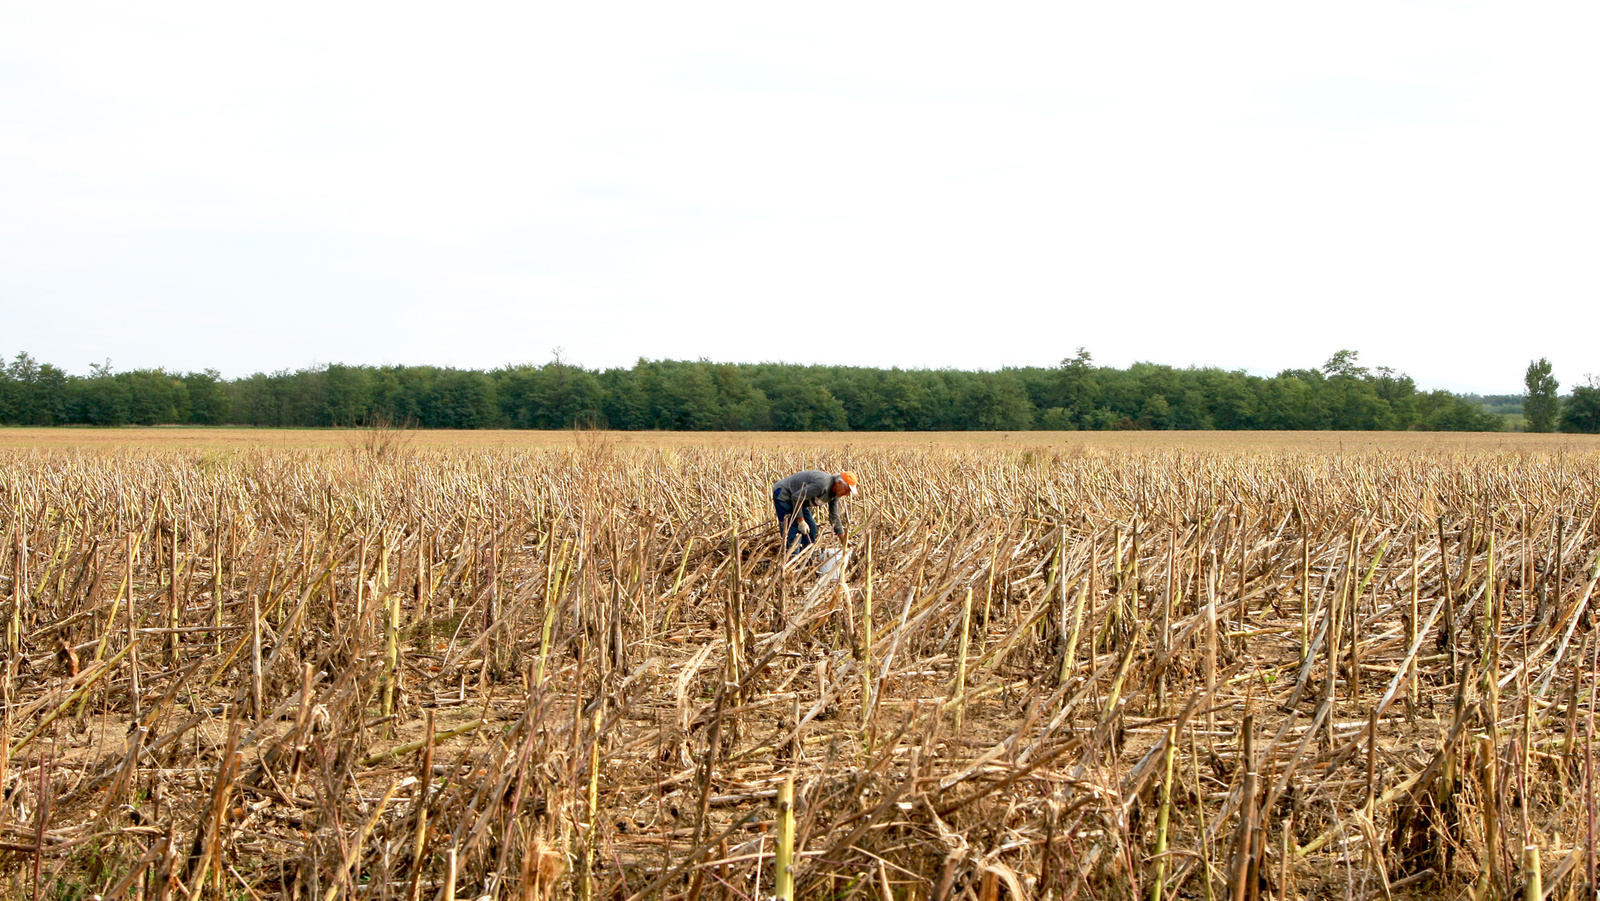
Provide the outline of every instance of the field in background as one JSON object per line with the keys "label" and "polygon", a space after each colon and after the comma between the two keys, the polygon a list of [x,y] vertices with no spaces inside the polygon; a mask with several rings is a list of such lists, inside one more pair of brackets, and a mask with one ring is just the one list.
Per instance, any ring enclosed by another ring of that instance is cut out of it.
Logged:
{"label": "field in background", "polygon": [[[4,430],[0,490],[7,499],[0,556],[6,651],[0,731],[0,893],[57,897],[439,897],[770,898],[786,871],[803,898],[1124,898],[1449,896],[1510,897],[1536,877],[1559,898],[1592,891],[1600,462],[1591,437],[1336,433],[1026,433],[965,435],[331,432]],[[823,575],[807,560],[784,565],[769,518],[771,480],[810,466],[859,471],[865,491],[853,500],[843,566]]]}
{"label": "field in background", "polygon": [[692,447],[729,444],[761,448],[840,447],[957,447],[990,446],[1056,449],[1066,451],[1097,449],[1163,449],[1295,451],[1330,453],[1381,451],[1445,451],[1558,452],[1600,450],[1600,437],[1592,435],[1446,432],[1233,431],[1011,432],[671,432],[495,430],[279,429],[156,427],[132,428],[0,428],[0,448],[85,449],[128,448],[146,450],[197,448],[367,449],[379,445],[412,448],[544,448],[603,442],[625,447]]}

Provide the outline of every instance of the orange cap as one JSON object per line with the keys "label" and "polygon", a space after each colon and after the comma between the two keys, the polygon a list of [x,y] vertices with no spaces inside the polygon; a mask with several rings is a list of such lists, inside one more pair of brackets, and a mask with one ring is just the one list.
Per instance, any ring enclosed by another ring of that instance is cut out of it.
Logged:
{"label": "orange cap", "polygon": [[852,471],[845,471],[840,473],[839,478],[854,490],[858,483],[856,474]]}

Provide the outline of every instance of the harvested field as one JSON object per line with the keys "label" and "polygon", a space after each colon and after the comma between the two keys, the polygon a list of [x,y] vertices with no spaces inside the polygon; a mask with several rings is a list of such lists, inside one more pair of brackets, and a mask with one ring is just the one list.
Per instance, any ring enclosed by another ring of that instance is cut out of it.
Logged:
{"label": "harvested field", "polygon": [[[1507,451],[1127,448],[874,443],[837,436],[819,455],[776,443],[623,443],[603,433],[536,448],[434,447],[378,436],[321,448],[22,449],[3,452],[5,664],[0,732],[0,891],[9,897],[758,898],[791,889],[800,898],[1301,898],[1594,896],[1595,587],[1600,578],[1600,455],[1589,444]],[[859,471],[865,491],[851,501],[844,566],[822,576],[808,560],[784,565],[771,517],[770,482],[811,466]]]}
{"label": "harvested field", "polygon": [[74,427],[42,428],[0,427],[0,448],[225,452],[252,449],[301,450],[381,450],[381,446],[412,450],[494,449],[503,450],[571,447],[577,441],[602,441],[622,449],[745,447],[769,450],[831,447],[847,453],[866,448],[945,449],[985,447],[1073,454],[1130,450],[1257,452],[1286,451],[1344,455],[1391,451],[1400,452],[1579,453],[1600,451],[1600,441],[1595,435],[1509,432],[1197,431],[840,432],[833,433],[608,431],[598,434],[545,430],[260,429],[256,428],[167,426],[106,428]]}

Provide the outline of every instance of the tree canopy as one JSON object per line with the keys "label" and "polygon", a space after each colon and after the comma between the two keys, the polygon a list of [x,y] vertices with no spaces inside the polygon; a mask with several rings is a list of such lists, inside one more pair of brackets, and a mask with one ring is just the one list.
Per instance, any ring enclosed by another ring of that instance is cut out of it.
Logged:
{"label": "tree canopy", "polygon": [[[1420,392],[1410,377],[1389,368],[1359,365],[1357,352],[1342,349],[1319,368],[1286,370],[1268,378],[1230,370],[1137,363],[1125,369],[1097,366],[1082,348],[1056,366],[974,371],[639,359],[632,367],[590,370],[561,361],[483,371],[425,366],[355,366],[338,364],[224,380],[216,371],[178,374],[159,369],[114,372],[109,361],[78,377],[22,353],[0,371],[0,423],[21,425],[228,424],[287,427],[357,427],[386,422],[429,428],[563,428],[586,424],[616,429],[814,431],[1204,429],[1346,429],[1497,430],[1503,418],[1449,391]],[[1588,424],[1581,404],[1562,425],[1572,429]]]}

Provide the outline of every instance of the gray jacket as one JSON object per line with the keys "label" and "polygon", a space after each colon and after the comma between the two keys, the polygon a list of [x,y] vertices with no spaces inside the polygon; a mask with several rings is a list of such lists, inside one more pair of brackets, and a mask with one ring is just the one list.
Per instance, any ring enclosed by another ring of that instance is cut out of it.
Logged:
{"label": "gray jacket", "polygon": [[839,515],[838,497],[833,494],[832,487],[838,477],[824,471],[808,470],[786,477],[775,484],[776,499],[793,507],[798,512],[801,507],[827,502],[830,523],[836,532],[843,528]]}

